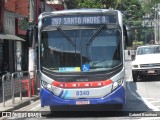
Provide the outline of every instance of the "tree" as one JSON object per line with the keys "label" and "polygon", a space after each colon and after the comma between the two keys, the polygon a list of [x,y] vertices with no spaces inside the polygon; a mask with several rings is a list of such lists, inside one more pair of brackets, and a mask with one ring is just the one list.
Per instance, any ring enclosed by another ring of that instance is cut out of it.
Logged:
{"label": "tree", "polygon": [[[103,8],[110,9],[108,8],[115,9],[122,11],[122,12],[127,11],[125,15],[125,20],[126,22],[129,18],[130,21],[136,20],[142,18],[143,14],[143,11],[141,9],[141,5],[139,1],[140,0],[71,0],[73,1],[69,0],[64,0],[64,2],[68,9],[75,8]],[[134,6],[133,5],[137,7],[135,8],[136,7],[131,7],[129,6]]]}
{"label": "tree", "polygon": [[147,36],[151,36],[149,40],[154,40],[152,39],[157,40],[158,40],[159,34],[159,33],[157,34],[158,29],[159,31],[159,27],[157,28],[156,26],[160,25],[159,24],[157,21],[157,16],[159,11],[160,11],[158,7],[158,4],[160,4],[160,0],[142,0],[142,9],[143,9],[145,13],[144,17],[144,21],[146,21],[144,25],[142,26],[147,27],[149,22],[151,24],[147,31],[145,31],[146,33],[145,32],[145,37],[144,37],[146,42],[148,42],[147,38],[149,37]]}
{"label": "tree", "polygon": [[151,14],[155,12],[155,8],[156,8],[159,3],[160,5],[160,0],[142,0],[142,7],[146,15],[147,14]]}
{"label": "tree", "polygon": [[63,6],[66,6],[67,9],[72,9],[76,8],[77,5],[75,0],[63,0],[65,1],[61,0],[61,3],[65,5]]}
{"label": "tree", "polygon": [[67,7],[67,9],[80,8],[104,8],[104,7],[103,4],[104,6],[103,1],[105,0],[98,0],[100,1],[94,0],[71,0],[73,1],[69,0],[64,0],[64,3]]}

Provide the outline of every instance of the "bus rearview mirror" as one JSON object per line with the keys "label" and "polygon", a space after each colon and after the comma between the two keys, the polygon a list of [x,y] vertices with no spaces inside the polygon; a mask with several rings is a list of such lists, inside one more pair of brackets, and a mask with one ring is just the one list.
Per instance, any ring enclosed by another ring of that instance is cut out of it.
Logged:
{"label": "bus rearview mirror", "polygon": [[124,32],[125,40],[125,44],[128,46],[132,46],[132,41],[133,43],[132,38],[132,32],[130,26],[125,25],[124,28]]}
{"label": "bus rearview mirror", "polygon": [[37,27],[34,25],[30,25],[28,29],[27,28],[26,36],[28,48],[29,47],[35,48],[35,45],[38,40],[37,37],[38,37],[37,32]]}

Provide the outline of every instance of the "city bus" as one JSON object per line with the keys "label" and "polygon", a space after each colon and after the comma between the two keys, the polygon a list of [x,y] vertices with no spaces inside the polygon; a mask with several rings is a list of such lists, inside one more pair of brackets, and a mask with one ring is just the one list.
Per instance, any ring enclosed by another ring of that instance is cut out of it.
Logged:
{"label": "city bus", "polygon": [[118,108],[122,108],[126,101],[126,87],[124,57],[124,49],[125,45],[131,45],[130,32],[129,27],[123,25],[122,18],[122,14],[119,10],[103,9],[73,9],[69,10],[65,10],[59,11],[47,12],[40,14],[37,28],[32,26],[28,33],[30,39],[37,37],[33,37],[34,29],[37,29],[38,37],[38,78],[40,82],[40,98],[42,107],[46,106],[50,106],[50,109],[53,110],[60,106],[69,106],[102,105],[107,105],[112,104]]}

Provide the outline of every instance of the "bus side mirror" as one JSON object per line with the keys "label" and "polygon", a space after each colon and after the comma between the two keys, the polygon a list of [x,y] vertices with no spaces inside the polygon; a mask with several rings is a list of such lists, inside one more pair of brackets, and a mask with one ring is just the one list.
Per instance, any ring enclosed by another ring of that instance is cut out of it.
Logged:
{"label": "bus side mirror", "polygon": [[132,40],[132,32],[130,27],[126,25],[124,25],[124,30],[125,42],[126,46],[132,46],[133,41]]}
{"label": "bus side mirror", "polygon": [[29,47],[35,48],[35,46],[38,40],[38,36],[37,31],[38,33],[37,27],[34,25],[30,25],[28,29],[27,28],[26,36],[28,48]]}

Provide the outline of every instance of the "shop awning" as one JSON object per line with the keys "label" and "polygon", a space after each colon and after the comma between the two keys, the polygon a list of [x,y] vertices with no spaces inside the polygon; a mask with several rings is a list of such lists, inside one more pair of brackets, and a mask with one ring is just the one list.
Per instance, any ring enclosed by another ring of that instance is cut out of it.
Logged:
{"label": "shop awning", "polygon": [[12,40],[25,41],[24,39],[14,35],[6,34],[0,34],[0,39],[7,40]]}

